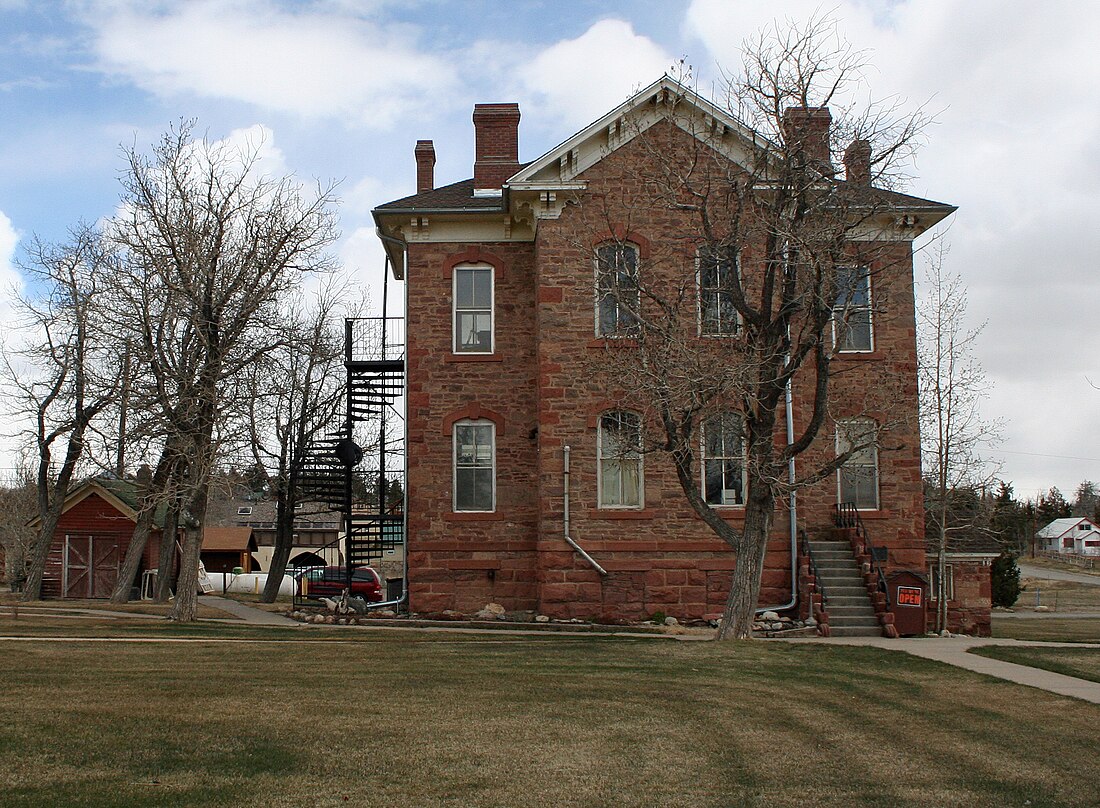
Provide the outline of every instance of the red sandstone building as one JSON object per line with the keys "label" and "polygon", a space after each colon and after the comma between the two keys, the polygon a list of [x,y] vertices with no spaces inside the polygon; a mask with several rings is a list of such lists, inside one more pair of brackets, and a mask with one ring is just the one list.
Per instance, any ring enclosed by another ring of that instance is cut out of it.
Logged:
{"label": "red sandstone building", "polygon": [[[719,615],[729,590],[735,557],[688,505],[668,459],[657,451],[608,458],[610,444],[634,441],[644,415],[594,377],[593,367],[631,346],[615,332],[628,317],[621,309],[622,279],[681,263],[696,281],[689,293],[698,312],[698,338],[708,351],[739,334],[722,288],[723,274],[743,267],[706,256],[684,235],[690,227],[676,206],[646,203],[643,189],[662,151],[705,150],[735,173],[756,147],[742,124],[666,76],[531,163],[519,163],[517,105],[477,104],[473,116],[477,144],[472,179],[436,187],[432,141],[416,142],[417,194],[379,206],[374,215],[396,278],[405,280],[407,329],[407,535],[409,603],[413,612],[476,611],[489,602],[559,617],[636,620],[660,612],[688,620]],[[846,329],[835,357],[829,419],[801,466],[833,458],[854,430],[882,429],[889,438],[853,456],[845,467],[800,494],[777,512],[763,572],[760,606],[808,611],[814,588],[796,536],[851,539],[866,556],[848,561],[859,576],[874,544],[884,578],[903,569],[926,575],[917,409],[912,240],[953,212],[952,206],[869,187],[868,154],[852,148],[845,180],[878,206],[851,238],[866,255],[851,295]],[[700,494],[733,526],[742,524],[744,487],[736,414],[717,414],[705,424],[697,462]],[[830,159],[828,110],[794,110],[790,119],[815,128],[824,164]],[[793,384],[791,419],[796,430],[808,417],[812,377]],[[837,529],[837,504],[854,504],[859,526]],[[876,624],[887,624],[878,601]],[[750,257],[753,245],[736,245]]]}

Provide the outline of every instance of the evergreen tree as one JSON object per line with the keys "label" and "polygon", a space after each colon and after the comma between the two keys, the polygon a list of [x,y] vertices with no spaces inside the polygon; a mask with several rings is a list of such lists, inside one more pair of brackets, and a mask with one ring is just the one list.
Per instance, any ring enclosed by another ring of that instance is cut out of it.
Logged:
{"label": "evergreen tree", "polygon": [[992,605],[1008,608],[1015,604],[1019,596],[1020,590],[1020,570],[1016,563],[1016,553],[1004,553],[993,562],[991,573],[992,585]]}

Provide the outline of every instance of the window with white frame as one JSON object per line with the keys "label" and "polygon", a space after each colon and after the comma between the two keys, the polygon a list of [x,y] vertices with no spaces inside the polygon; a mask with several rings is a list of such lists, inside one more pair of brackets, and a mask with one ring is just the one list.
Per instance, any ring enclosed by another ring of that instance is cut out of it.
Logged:
{"label": "window with white frame", "polygon": [[873,350],[873,332],[870,273],[866,267],[858,266],[838,267],[836,278],[836,297],[834,307],[834,339],[838,350],[842,352],[869,352]]}
{"label": "window with white frame", "polygon": [[493,318],[494,282],[492,266],[469,266],[459,265],[453,269],[453,301],[454,353],[493,353]]}
{"label": "window with white frame", "polygon": [[701,247],[697,254],[699,298],[699,327],[701,336],[728,336],[736,334],[738,327],[738,317],[733,302],[732,288],[736,283],[739,270],[737,250],[730,246]]}
{"label": "window with white frame", "polygon": [[837,422],[836,449],[838,455],[853,451],[838,471],[838,502],[851,504],[860,509],[874,510],[879,508],[878,491],[877,423],[870,418],[851,418]]}
{"label": "window with white frame", "polygon": [[702,454],[703,492],[705,501],[711,506],[744,506],[745,474],[742,423],[740,416],[730,411],[708,418],[703,425],[702,436],[703,450]]}
{"label": "window with white frame", "polygon": [[597,448],[599,504],[601,508],[641,508],[643,504],[643,481],[641,423],[639,414],[627,411],[612,411],[602,414],[599,421]]}
{"label": "window with white frame", "polygon": [[490,512],[495,510],[495,424],[484,420],[462,420],[453,425],[454,448],[453,511],[475,511]]}
{"label": "window with white frame", "polygon": [[637,335],[638,323],[636,313],[640,312],[640,292],[638,280],[638,249],[632,245],[615,243],[600,246],[596,250],[596,334],[600,337]]}

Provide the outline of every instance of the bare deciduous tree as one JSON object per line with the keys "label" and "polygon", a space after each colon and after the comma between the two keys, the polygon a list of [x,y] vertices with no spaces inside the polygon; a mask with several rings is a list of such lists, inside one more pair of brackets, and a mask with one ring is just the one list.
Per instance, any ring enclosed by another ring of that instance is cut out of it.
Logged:
{"label": "bare deciduous tree", "polygon": [[40,599],[44,574],[54,533],[76,472],[85,458],[86,442],[95,422],[115,395],[121,374],[117,339],[102,315],[100,303],[104,290],[103,278],[111,273],[116,259],[97,228],[81,224],[72,230],[66,244],[48,244],[35,239],[21,268],[27,279],[28,292],[19,299],[17,309],[25,337],[20,347],[4,350],[4,360],[13,414],[31,422],[27,435],[36,457],[38,535],[27,555],[24,600]]}
{"label": "bare deciduous tree", "polygon": [[337,309],[347,292],[341,286],[329,284],[322,287],[308,310],[302,305],[290,306],[285,315],[286,336],[281,344],[248,370],[246,376],[248,389],[243,398],[249,403],[247,423],[250,447],[256,468],[266,470],[269,492],[275,499],[276,511],[274,548],[262,600],[270,603],[276,600],[293,544],[295,514],[303,496],[302,477],[308,463],[320,457],[326,435],[335,429],[337,413],[344,399],[343,338]]}
{"label": "bare deciduous tree", "polygon": [[944,267],[945,247],[938,241],[929,255],[925,277],[927,291],[918,310],[918,369],[921,409],[923,466],[925,479],[927,522],[931,529],[925,539],[937,555],[937,579],[940,583],[938,600],[937,629],[941,631],[947,628],[946,558],[955,532],[975,529],[974,519],[959,518],[953,511],[953,502],[959,492],[988,490],[993,481],[997,468],[979,455],[982,448],[999,439],[1000,425],[981,416],[980,405],[991,387],[974,352],[975,344],[985,324],[969,330],[965,324],[967,304],[966,288],[958,275],[949,273]]}
{"label": "bare deciduous tree", "polygon": [[210,483],[225,427],[235,409],[240,409],[241,375],[283,341],[281,302],[296,291],[304,273],[327,270],[332,265],[327,250],[335,238],[331,188],[308,192],[292,178],[271,178],[262,172],[260,144],[193,140],[191,126],[185,123],[166,134],[148,156],[128,148],[122,211],[110,224],[110,236],[119,247],[120,271],[112,290],[119,324],[127,331],[142,373],[129,392],[135,406],[155,411],[160,426],[159,441],[179,454],[181,474],[167,476],[178,484],[178,505],[188,527],[182,550],[172,620],[194,620],[199,552]]}

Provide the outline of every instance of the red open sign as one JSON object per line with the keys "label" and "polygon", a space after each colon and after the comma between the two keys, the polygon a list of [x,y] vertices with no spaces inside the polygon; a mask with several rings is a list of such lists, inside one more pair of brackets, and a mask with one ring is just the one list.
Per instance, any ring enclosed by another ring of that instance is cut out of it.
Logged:
{"label": "red open sign", "polygon": [[913,587],[899,586],[897,590],[896,604],[902,606],[909,606],[920,607],[922,602],[922,589],[918,587]]}

